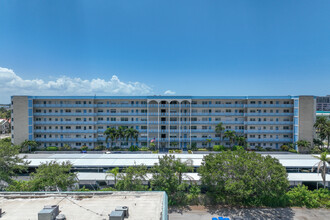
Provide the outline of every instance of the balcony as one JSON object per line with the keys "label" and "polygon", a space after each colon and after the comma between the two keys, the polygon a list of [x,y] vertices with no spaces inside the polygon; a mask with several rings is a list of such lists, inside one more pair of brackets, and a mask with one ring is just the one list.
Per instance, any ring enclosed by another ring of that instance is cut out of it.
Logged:
{"label": "balcony", "polygon": [[277,139],[271,138],[248,138],[247,141],[250,142],[285,142],[289,143],[294,141],[293,140],[292,138],[281,138]]}
{"label": "balcony", "polygon": [[36,108],[39,107],[56,108],[93,108],[97,106],[94,104],[35,104],[32,106]]}
{"label": "balcony", "polygon": [[96,131],[94,130],[73,130],[75,129],[69,130],[64,129],[58,130],[51,130],[53,129],[47,130],[40,129],[36,129],[35,128],[34,133],[96,133]]}
{"label": "balcony", "polygon": [[292,134],[293,132],[293,130],[246,130],[245,133],[277,133],[281,134],[279,133]]}
{"label": "balcony", "polygon": [[293,125],[293,121],[247,121],[249,122],[245,122],[244,124],[251,125]]}
{"label": "balcony", "polygon": [[293,116],[293,113],[245,113],[246,116]]}
{"label": "balcony", "polygon": [[34,124],[37,125],[94,125],[97,123],[94,121],[34,121]]}
{"label": "balcony", "polygon": [[292,104],[247,104],[246,107],[253,108],[293,108],[294,105]]}
{"label": "balcony", "polygon": [[40,142],[97,142],[97,139],[95,138],[35,138],[35,141]]}

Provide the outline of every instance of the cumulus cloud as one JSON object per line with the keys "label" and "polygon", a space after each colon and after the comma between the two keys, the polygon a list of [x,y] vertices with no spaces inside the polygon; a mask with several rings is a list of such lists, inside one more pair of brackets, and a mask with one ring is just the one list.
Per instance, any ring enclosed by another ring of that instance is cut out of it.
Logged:
{"label": "cumulus cloud", "polygon": [[168,90],[163,93],[166,95],[175,95],[176,93],[176,92],[169,90]]}
{"label": "cumulus cloud", "polygon": [[66,76],[62,76],[54,80],[46,81],[39,79],[24,79],[17,75],[12,69],[2,68],[0,66],[0,103],[5,102],[9,102],[10,95],[82,95],[95,95],[93,94],[102,95],[150,95],[152,92],[152,88],[144,83],[138,82],[123,82],[114,74],[110,80],[108,80],[98,78],[96,79],[86,80],[79,78],[73,78]]}

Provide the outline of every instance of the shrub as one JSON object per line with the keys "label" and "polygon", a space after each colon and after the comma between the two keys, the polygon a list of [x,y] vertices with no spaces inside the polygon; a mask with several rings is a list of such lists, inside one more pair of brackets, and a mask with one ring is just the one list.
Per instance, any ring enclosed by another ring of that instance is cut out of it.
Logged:
{"label": "shrub", "polygon": [[198,148],[198,151],[209,151],[205,148]]}
{"label": "shrub", "polygon": [[64,146],[60,147],[59,148],[60,151],[67,151],[71,150],[71,148],[68,144],[64,144]]}
{"label": "shrub", "polygon": [[131,151],[138,151],[139,150],[138,146],[134,145],[131,145],[128,150]]}
{"label": "shrub", "polygon": [[[308,190],[307,186],[301,185],[297,185],[299,186],[295,187],[288,192],[286,194],[288,198],[290,207],[291,206],[294,206],[312,208],[316,208],[320,206],[320,204],[319,199],[317,193],[313,193],[313,191]],[[329,200],[329,195],[328,198]]]}
{"label": "shrub", "polygon": [[192,150],[188,150],[188,153],[191,154],[193,153]]}
{"label": "shrub", "polygon": [[176,149],[175,152],[176,153],[182,153],[182,150],[180,150]]}
{"label": "shrub", "polygon": [[159,151],[157,150],[154,151],[151,152],[155,154],[159,153]]}
{"label": "shrub", "polygon": [[226,148],[222,145],[214,145],[213,148],[214,151],[224,151],[225,149]]}
{"label": "shrub", "polygon": [[235,151],[239,150],[243,150],[245,149],[241,146],[236,145],[234,146],[233,146],[232,150]]}
{"label": "shrub", "polygon": [[58,147],[54,146],[49,146],[51,147],[47,147],[46,150],[49,151],[58,151]]}
{"label": "shrub", "polygon": [[143,151],[148,151],[149,149],[150,148],[143,146],[145,147],[142,147],[138,150]]}
{"label": "shrub", "polygon": [[260,146],[256,146],[255,149],[258,151],[264,151],[264,148]]}
{"label": "shrub", "polygon": [[169,150],[169,153],[172,154],[174,153],[174,150]]}
{"label": "shrub", "polygon": [[285,151],[289,151],[289,147],[286,145],[282,145],[281,148],[281,150]]}
{"label": "shrub", "polygon": [[101,145],[99,145],[95,147],[95,150],[100,151],[105,150],[105,146]]}
{"label": "shrub", "polygon": [[289,149],[289,152],[295,153],[299,153],[294,149]]}
{"label": "shrub", "polygon": [[82,151],[87,151],[88,149],[88,147],[87,146],[83,146],[79,149]]}
{"label": "shrub", "polygon": [[195,151],[199,149],[197,149],[197,144],[198,143],[194,142],[191,144],[191,150]]}

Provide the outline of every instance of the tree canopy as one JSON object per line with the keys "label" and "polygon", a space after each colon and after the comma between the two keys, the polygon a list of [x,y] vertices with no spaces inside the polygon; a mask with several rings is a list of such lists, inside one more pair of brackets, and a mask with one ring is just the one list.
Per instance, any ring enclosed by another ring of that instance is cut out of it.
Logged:
{"label": "tree canopy", "polygon": [[263,156],[254,152],[250,153],[243,150],[236,151],[227,151],[217,154],[210,154],[204,157],[202,164],[198,171],[201,178],[202,183],[213,202],[218,204],[253,205],[279,205],[275,203],[280,201],[285,193],[289,185],[285,168],[280,164],[278,160],[269,156]]}
{"label": "tree canopy", "polygon": [[13,180],[12,178],[16,176],[18,172],[19,173],[25,171],[27,168],[28,162],[23,159],[25,158],[18,155],[20,151],[20,146],[12,146],[10,138],[7,138],[5,139],[0,140],[0,188],[3,188],[5,184],[10,184]]}

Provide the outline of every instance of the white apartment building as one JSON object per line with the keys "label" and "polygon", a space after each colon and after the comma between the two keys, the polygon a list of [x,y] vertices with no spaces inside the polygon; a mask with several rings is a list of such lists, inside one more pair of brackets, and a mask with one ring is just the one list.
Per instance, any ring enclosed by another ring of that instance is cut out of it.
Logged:
{"label": "white apartment building", "polygon": [[139,141],[122,141],[121,145],[129,147],[132,143],[141,146],[149,146],[152,139],[158,148],[184,148],[194,145],[198,147],[208,147],[207,139],[211,139],[211,145],[220,144],[229,146],[229,141],[225,139],[221,142],[215,131],[215,126],[221,121],[226,130],[234,130],[237,135],[245,136],[251,148],[258,146],[279,149],[281,145],[295,142],[301,139],[312,142],[314,133],[313,126],[315,121],[316,97],[311,96],[188,96],[12,96],[12,140],[13,144],[19,144],[26,140],[34,140],[40,142],[42,146],[62,146],[66,144],[78,148],[85,145],[91,148],[101,144],[110,148],[110,143],[106,143],[103,133],[109,127],[117,128],[121,126],[134,128],[139,131]]}

